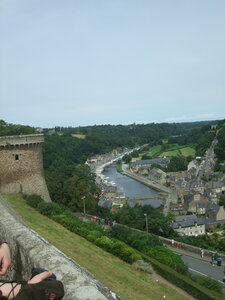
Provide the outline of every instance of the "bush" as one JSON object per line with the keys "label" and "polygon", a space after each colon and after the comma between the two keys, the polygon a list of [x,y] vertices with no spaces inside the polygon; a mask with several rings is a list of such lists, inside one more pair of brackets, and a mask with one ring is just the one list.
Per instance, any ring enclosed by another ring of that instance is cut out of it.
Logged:
{"label": "bush", "polygon": [[125,261],[129,263],[132,263],[136,261],[141,259],[141,257],[135,250],[128,246],[124,243],[116,240],[110,239],[110,238],[106,236],[103,236],[97,239],[96,238],[95,244],[98,246],[111,253]]}
{"label": "bush", "polygon": [[30,206],[34,208],[38,208],[36,207],[40,204],[38,203],[44,202],[42,198],[41,197],[41,196],[34,194],[32,195],[23,195],[23,197],[26,201],[26,203]]}
{"label": "bush", "polygon": [[163,246],[154,246],[156,247],[152,247],[148,248],[148,249],[145,254],[146,254],[151,257],[166,265],[167,265],[179,272],[184,274],[188,272],[188,268],[186,264],[183,261],[180,256],[174,253],[170,250],[166,248]]}
{"label": "bush", "polygon": [[128,228],[120,225],[115,225],[111,230],[109,234],[116,238],[123,241],[132,247],[145,254],[148,255],[165,264],[168,265],[177,271],[184,274],[187,273],[188,268],[184,263],[180,256],[174,253],[170,250],[161,245],[163,244],[156,235],[149,234],[147,238],[146,234],[142,233],[135,232]]}
{"label": "bush", "polygon": [[110,233],[111,236],[116,238],[128,244],[132,247],[139,250],[140,251],[145,248],[149,246],[156,245],[162,245],[162,243],[158,236],[153,235],[149,233],[147,238],[145,233],[134,232],[134,231],[127,227],[119,225],[116,225],[111,228]]}
{"label": "bush", "polygon": [[121,252],[116,255],[121,258],[125,261],[132,264],[133,263],[136,261],[141,259],[141,256],[138,254],[137,254],[135,250],[129,247],[125,244],[123,244],[122,247]]}
{"label": "bush", "polygon": [[46,216],[58,215],[59,214],[63,212],[63,210],[57,203],[49,202],[40,202],[37,206],[37,210],[42,214]]}
{"label": "bush", "polygon": [[105,249],[107,251],[112,253],[113,241],[109,238],[107,236],[103,236],[101,237],[97,239],[96,238],[95,244],[101,248]]}
{"label": "bush", "polygon": [[137,269],[147,273],[152,274],[154,273],[154,270],[151,264],[143,260],[139,260],[135,262],[134,265]]}
{"label": "bush", "polygon": [[90,231],[86,237],[87,239],[88,240],[94,243],[96,240],[102,236],[102,233],[100,231],[94,230],[92,231]]}

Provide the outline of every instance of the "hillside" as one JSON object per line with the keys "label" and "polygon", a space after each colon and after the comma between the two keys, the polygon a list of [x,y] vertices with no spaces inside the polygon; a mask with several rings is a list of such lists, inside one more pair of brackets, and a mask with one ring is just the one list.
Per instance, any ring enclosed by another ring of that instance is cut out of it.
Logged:
{"label": "hillside", "polygon": [[183,290],[178,289],[167,282],[163,279],[155,275],[154,276],[137,270],[132,266],[126,263],[95,246],[79,236],[70,232],[58,224],[46,217],[38,213],[33,209],[25,204],[25,202],[20,195],[12,195],[6,197],[14,209],[19,213],[29,227],[37,232],[52,244],[89,271],[94,275],[94,277],[120,296],[122,300],[131,300],[135,299],[140,300],[155,299],[153,300],[162,299],[165,294],[167,299],[180,300],[194,299],[182,291]]}

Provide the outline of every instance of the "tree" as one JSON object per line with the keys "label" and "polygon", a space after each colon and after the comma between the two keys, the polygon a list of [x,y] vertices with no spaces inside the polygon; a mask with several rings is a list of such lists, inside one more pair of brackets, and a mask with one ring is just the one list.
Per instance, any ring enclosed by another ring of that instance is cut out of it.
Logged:
{"label": "tree", "polygon": [[225,208],[225,194],[224,194],[220,196],[219,204],[220,206],[224,206]]}
{"label": "tree", "polygon": [[141,158],[143,160],[153,159],[152,158],[151,156],[147,154],[143,154]]}
{"label": "tree", "polygon": [[124,155],[122,159],[126,164],[131,162],[132,158],[131,155],[125,154],[127,155]]}
{"label": "tree", "polygon": [[122,224],[145,231],[146,229],[146,220],[143,214],[147,214],[147,219],[149,232],[166,237],[174,236],[176,235],[174,231],[171,226],[172,222],[172,216],[166,216],[158,210],[149,205],[142,207],[135,206],[137,207],[132,208],[125,204],[118,212],[114,214],[114,218],[118,223]]}
{"label": "tree", "polygon": [[181,156],[177,157],[176,158],[175,156],[170,159],[170,162],[167,167],[167,171],[169,172],[173,172],[182,171],[186,170],[187,166],[185,158]]}

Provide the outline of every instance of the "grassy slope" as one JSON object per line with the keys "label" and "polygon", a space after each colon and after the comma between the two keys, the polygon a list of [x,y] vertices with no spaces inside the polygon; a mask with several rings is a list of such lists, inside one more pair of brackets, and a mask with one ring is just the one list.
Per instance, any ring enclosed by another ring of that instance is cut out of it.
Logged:
{"label": "grassy slope", "polygon": [[179,155],[189,156],[189,155],[194,157],[196,152],[194,148],[194,145],[184,146],[176,144],[171,144],[173,145],[167,145],[169,146],[167,150],[168,151],[161,152],[161,145],[155,146],[149,149],[149,155],[151,155],[153,157],[173,156],[181,156]]}
{"label": "grassy slope", "polygon": [[40,214],[26,204],[20,195],[11,195],[6,197],[13,207],[22,217],[29,227],[37,232],[52,244],[89,271],[94,275],[94,277],[120,296],[124,300],[134,300],[132,299],[142,300],[153,299],[151,300],[163,299],[163,295],[166,295],[166,299],[180,300],[191,299],[182,292],[162,282],[163,280],[157,282],[154,276],[138,271],[132,266],[124,262],[99,248],[77,235],[70,232],[50,219]]}
{"label": "grassy slope", "polygon": [[196,152],[193,148],[189,147],[185,147],[176,149],[173,150],[169,150],[164,152],[160,154],[160,157],[167,156],[179,156],[181,155],[186,156],[190,156],[194,157],[195,156],[195,152]]}

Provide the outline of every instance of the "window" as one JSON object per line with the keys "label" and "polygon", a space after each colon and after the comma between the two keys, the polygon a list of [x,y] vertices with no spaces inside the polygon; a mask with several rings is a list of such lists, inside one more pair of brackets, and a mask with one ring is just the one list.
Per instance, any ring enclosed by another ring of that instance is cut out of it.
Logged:
{"label": "window", "polygon": [[17,153],[15,156],[15,160],[19,160],[19,155]]}

